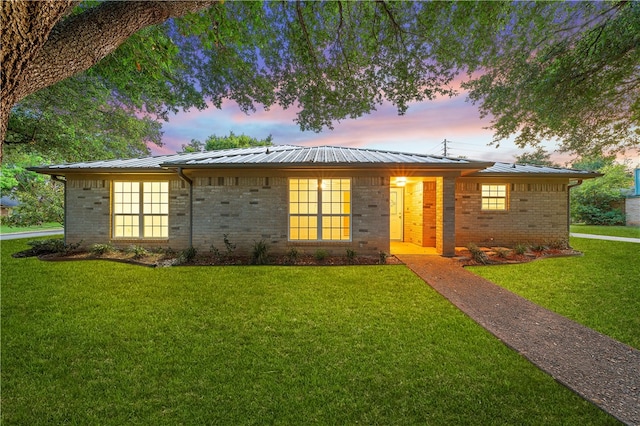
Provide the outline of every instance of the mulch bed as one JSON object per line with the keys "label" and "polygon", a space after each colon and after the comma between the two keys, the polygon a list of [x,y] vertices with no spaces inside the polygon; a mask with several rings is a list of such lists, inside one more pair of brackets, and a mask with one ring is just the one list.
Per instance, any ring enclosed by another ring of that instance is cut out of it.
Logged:
{"label": "mulch bed", "polygon": [[[12,255],[16,257],[24,257],[37,256],[40,260],[53,261],[96,260],[107,260],[151,267],[188,266],[215,266],[252,265],[251,257],[229,255],[223,256],[207,253],[198,254],[192,259],[188,261],[180,261],[178,253],[148,252],[141,256],[125,251],[118,250],[100,254],[95,254],[87,251],[77,250],[65,253],[53,253],[43,254],[28,250]],[[522,254],[517,254],[513,249],[481,247],[480,249],[484,254],[480,260],[467,249],[457,250],[455,259],[462,266],[474,266],[524,263],[543,258],[571,256],[579,256],[583,253],[570,249],[546,249],[537,251],[529,250]],[[328,256],[323,259],[319,259],[312,255],[300,255],[293,259],[288,256],[270,256],[267,264],[272,265],[303,266],[333,266],[356,265],[379,265],[381,260],[377,257],[357,256],[351,259],[346,256]],[[391,255],[386,257],[385,264],[391,265],[403,264],[396,256]]]}

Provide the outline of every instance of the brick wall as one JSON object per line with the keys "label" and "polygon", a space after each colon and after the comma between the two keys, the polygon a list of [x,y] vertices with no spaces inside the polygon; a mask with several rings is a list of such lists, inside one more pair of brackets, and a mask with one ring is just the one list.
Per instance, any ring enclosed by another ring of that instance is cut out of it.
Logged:
{"label": "brick wall", "polygon": [[[510,246],[520,243],[539,244],[568,239],[567,194],[567,179],[529,180],[506,180],[459,178],[456,187],[456,246],[465,246],[471,242],[479,245]],[[486,183],[507,184],[508,190],[508,211],[481,211],[481,185]]]}
{"label": "brick wall", "polygon": [[352,177],[352,242],[310,242],[288,241],[288,178],[283,176],[221,176],[213,175],[197,177],[194,181],[193,246],[199,250],[209,250],[212,245],[219,250],[225,252],[224,235],[227,234],[229,242],[236,245],[235,254],[250,254],[255,242],[263,240],[268,244],[270,254],[285,254],[294,246],[299,252],[312,254],[319,249],[327,250],[330,254],[341,255],[345,254],[347,248],[355,250],[358,255],[378,255],[379,251],[389,252],[389,180],[376,177]]}
{"label": "brick wall", "polygon": [[110,239],[110,180],[67,177],[66,190],[66,219],[65,238],[67,244],[75,244],[81,242],[84,247],[97,243],[107,243]]}

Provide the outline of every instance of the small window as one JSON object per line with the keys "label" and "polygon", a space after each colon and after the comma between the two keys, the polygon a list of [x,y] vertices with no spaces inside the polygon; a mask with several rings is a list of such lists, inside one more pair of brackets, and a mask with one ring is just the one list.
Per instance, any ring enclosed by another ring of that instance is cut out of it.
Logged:
{"label": "small window", "polygon": [[168,182],[113,182],[113,237],[118,238],[168,238],[168,213],[169,199]]}
{"label": "small window", "polygon": [[501,184],[482,184],[482,210],[493,211],[502,211],[507,210],[507,185]]}

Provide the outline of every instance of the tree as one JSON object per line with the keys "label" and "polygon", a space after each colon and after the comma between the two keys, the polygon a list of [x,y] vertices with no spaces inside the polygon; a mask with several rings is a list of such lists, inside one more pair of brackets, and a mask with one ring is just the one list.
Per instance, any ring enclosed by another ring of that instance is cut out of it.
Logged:
{"label": "tree", "polygon": [[621,209],[621,204],[624,199],[623,190],[632,187],[633,179],[631,174],[625,165],[603,160],[606,164],[598,170],[603,176],[595,179],[587,180],[579,186],[571,190],[570,212],[573,221],[594,225],[624,225],[625,217]]}
{"label": "tree", "polygon": [[5,141],[5,163],[13,163],[14,157],[29,153],[41,155],[47,162],[71,162],[97,159],[124,158],[148,155],[149,151],[146,142],[161,145],[161,124],[151,117],[141,115],[133,105],[114,101],[111,90],[97,78],[83,73],[41,90],[25,98],[14,107],[8,125]]}
{"label": "tree", "polygon": [[578,152],[599,148],[618,149],[637,146],[638,101],[638,6],[637,2],[604,3],[568,2],[536,3],[514,2],[213,2],[124,2],[76,3],[15,1],[2,3],[2,70],[0,137],[3,141],[10,108],[27,95],[85,70],[103,79],[117,98],[129,99],[146,112],[162,117],[173,108],[204,107],[206,100],[221,108],[223,99],[233,99],[248,113],[258,104],[298,109],[297,121],[303,130],[318,130],[344,118],[366,115],[383,102],[393,103],[401,114],[414,102],[456,93],[450,86],[455,76],[467,72],[470,100],[481,103],[482,114],[493,114],[497,140],[519,132],[518,143],[534,145],[547,136],[563,138],[563,149]]}
{"label": "tree", "polygon": [[[482,62],[483,75],[466,83],[464,87],[470,90],[470,99],[479,105],[483,116],[493,116],[494,144],[514,134],[517,146],[536,146],[543,140],[559,140],[560,150],[585,155],[637,149],[640,144],[640,80],[639,76],[640,56],[640,1],[620,1],[606,3],[584,2],[562,15],[540,3],[524,6],[531,11],[517,15],[511,25],[531,34],[525,37],[516,31],[502,35],[496,47]],[[548,20],[548,25],[538,25],[538,20]]]}
{"label": "tree", "polygon": [[538,147],[535,151],[531,152],[525,152],[520,155],[515,157],[516,163],[554,167],[559,167],[559,165],[551,160],[551,154],[546,151],[542,147]]}

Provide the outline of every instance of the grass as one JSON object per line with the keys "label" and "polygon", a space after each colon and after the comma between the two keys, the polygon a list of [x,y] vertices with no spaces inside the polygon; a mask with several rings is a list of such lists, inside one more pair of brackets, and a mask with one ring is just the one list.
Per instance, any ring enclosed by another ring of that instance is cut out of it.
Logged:
{"label": "grass", "polygon": [[583,257],[556,258],[532,262],[527,264],[469,268],[473,272],[538,304],[636,348],[640,349],[640,265],[638,259],[640,245],[633,243],[572,238],[571,243],[572,247],[583,252]]}
{"label": "grass", "polygon": [[241,425],[270,424],[541,424],[592,425],[617,424],[616,420],[554,381],[466,317],[403,266],[315,267],[180,267],[152,269],[102,261],[56,262],[12,258],[8,255],[25,247],[25,239],[2,242],[2,424],[218,424]]}
{"label": "grass", "polygon": [[619,237],[640,238],[640,227],[614,226],[605,226],[583,225],[571,225],[570,230],[573,233],[579,233],[601,235],[615,236]]}
{"label": "grass", "polygon": [[55,222],[50,223],[46,223],[38,226],[24,227],[15,227],[4,225],[0,225],[0,234],[13,233],[20,232],[37,231],[55,229],[62,229],[62,224]]}

